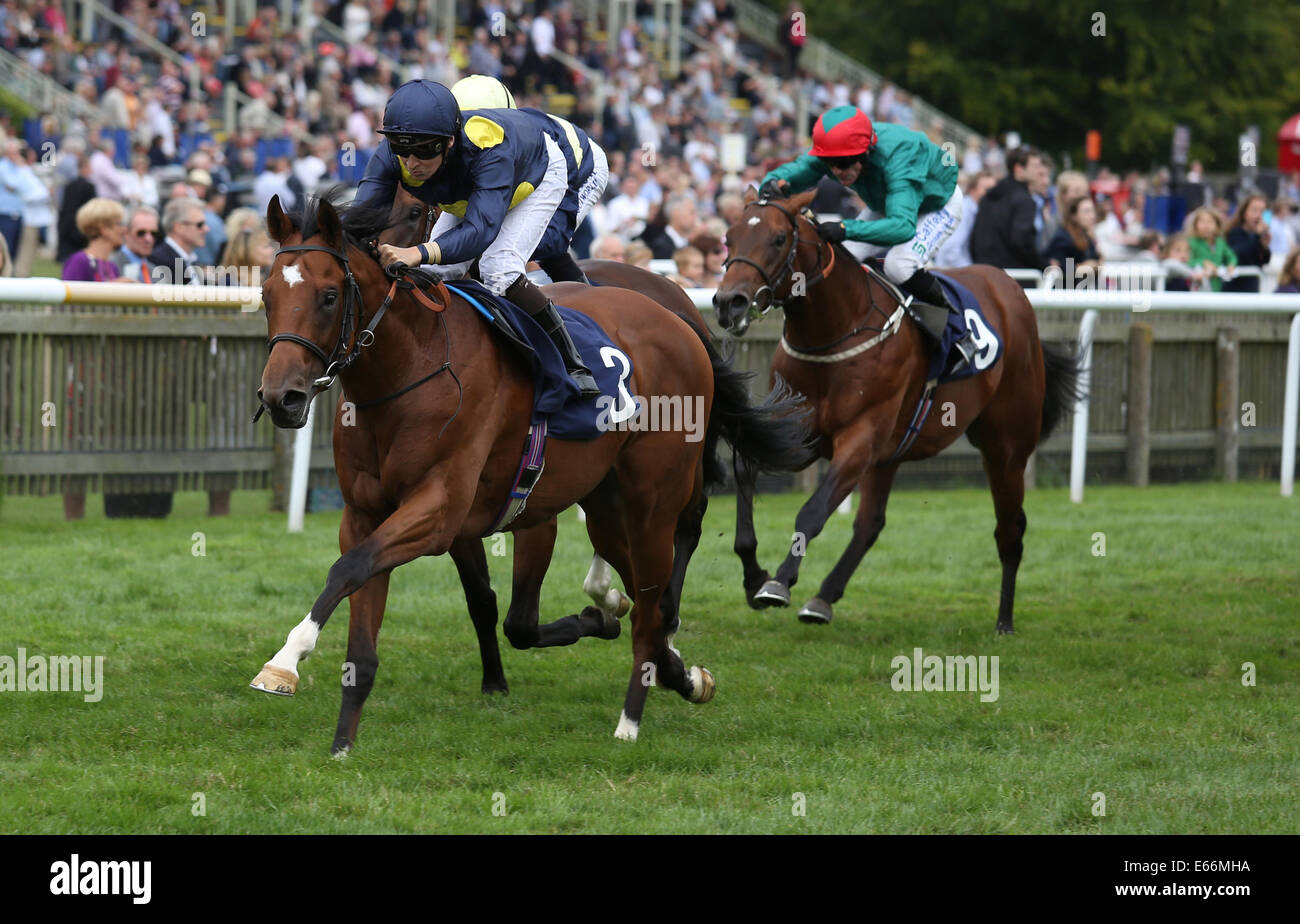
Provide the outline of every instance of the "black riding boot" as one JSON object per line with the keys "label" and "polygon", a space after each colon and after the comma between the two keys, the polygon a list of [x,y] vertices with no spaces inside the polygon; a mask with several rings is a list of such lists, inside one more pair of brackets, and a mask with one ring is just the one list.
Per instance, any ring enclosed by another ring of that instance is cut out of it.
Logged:
{"label": "black riding boot", "polygon": [[575,346],[551,300],[525,276],[521,274],[505,292],[505,296],[522,308],[539,323],[558,349],[569,373],[580,390],[583,399],[598,397],[600,391],[590,371],[583,362]]}
{"label": "black riding boot", "polygon": [[590,281],[569,251],[565,249],[563,253],[538,261],[540,266],[554,282],[572,281],[590,285]]}
{"label": "black riding boot", "polygon": [[[927,270],[920,269],[900,287],[922,305],[938,307],[954,315],[958,314],[958,309],[949,301],[946,291],[937,278]],[[962,366],[971,364],[975,351],[973,333],[967,328],[966,332],[954,345],[963,358],[950,371],[954,371]],[[926,333],[936,344],[940,344],[947,318],[932,317],[920,325]]]}

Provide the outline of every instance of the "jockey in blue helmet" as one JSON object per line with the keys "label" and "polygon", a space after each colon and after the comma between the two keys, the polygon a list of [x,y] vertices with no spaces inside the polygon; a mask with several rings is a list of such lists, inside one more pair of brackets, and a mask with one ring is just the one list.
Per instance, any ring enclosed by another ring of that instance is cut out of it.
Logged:
{"label": "jockey in blue helmet", "polygon": [[434,265],[439,276],[463,277],[477,257],[483,284],[494,293],[508,298],[534,317],[552,338],[584,399],[600,393],[550,299],[526,278],[526,263],[541,241],[569,189],[566,155],[549,135],[539,131],[531,116],[509,109],[479,110],[464,116],[450,89],[432,80],[411,80],[399,87],[387,102],[381,133],[386,137],[369,161],[355,200],[367,207],[391,207],[398,184],[425,203],[442,209],[428,243],[409,248],[380,245],[380,260],[386,268],[394,263]]}
{"label": "jockey in blue helmet", "polygon": [[602,148],[588,137],[586,133],[566,120],[533,108],[518,108],[510,91],[496,78],[485,75],[471,75],[460,80],[451,88],[463,114],[474,110],[501,108],[515,109],[532,117],[539,130],[548,133],[565,154],[569,175],[569,190],[547,227],[541,242],[531,258],[555,281],[589,282],[571,254],[569,247],[576,231],[605,191],[609,173],[607,158]]}

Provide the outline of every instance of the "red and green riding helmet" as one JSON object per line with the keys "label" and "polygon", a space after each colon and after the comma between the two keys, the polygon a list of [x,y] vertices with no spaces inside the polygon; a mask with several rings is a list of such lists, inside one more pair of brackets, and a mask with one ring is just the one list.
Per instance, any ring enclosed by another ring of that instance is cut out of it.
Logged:
{"label": "red and green riding helmet", "polygon": [[870,151],[876,145],[877,137],[869,117],[855,106],[847,105],[833,108],[820,115],[812,130],[813,146],[811,152],[812,156],[832,158],[861,155]]}

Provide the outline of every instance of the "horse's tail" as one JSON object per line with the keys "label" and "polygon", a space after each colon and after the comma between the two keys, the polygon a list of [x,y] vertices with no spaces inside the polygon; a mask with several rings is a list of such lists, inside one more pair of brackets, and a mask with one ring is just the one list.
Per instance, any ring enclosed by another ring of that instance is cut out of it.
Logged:
{"label": "horse's tail", "polygon": [[792,390],[779,378],[771,393],[757,406],[750,403],[749,381],[756,373],[739,371],[732,367],[731,360],[715,347],[707,333],[687,321],[707,350],[714,374],[714,400],[705,442],[705,483],[710,487],[725,484],[728,471],[717,455],[717,440],[722,439],[757,469],[773,472],[792,472],[801,470],[818,458],[806,410],[801,408],[802,396]]}
{"label": "horse's tail", "polygon": [[1045,371],[1045,392],[1042,410],[1042,419],[1039,442],[1047,440],[1067,410],[1084,397],[1079,381],[1082,357],[1069,351],[1043,344],[1042,348]]}

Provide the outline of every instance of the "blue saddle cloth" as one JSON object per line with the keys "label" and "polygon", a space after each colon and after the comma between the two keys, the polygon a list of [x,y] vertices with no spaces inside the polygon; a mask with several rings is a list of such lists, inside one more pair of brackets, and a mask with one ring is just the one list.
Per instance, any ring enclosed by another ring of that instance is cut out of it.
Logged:
{"label": "blue saddle cloth", "polygon": [[[958,315],[950,312],[939,350],[932,355],[926,381],[937,378],[940,384],[966,378],[991,368],[1003,355],[1003,341],[988,320],[974,295],[965,286],[936,271],[934,275],[946,289],[951,302],[958,310]],[[949,371],[958,355],[954,353],[953,346],[965,333],[968,328],[973,332],[976,351],[973,361],[955,373]]]}
{"label": "blue saddle cloth", "polygon": [[601,392],[601,396],[584,401],[568,372],[557,348],[538,322],[507,299],[497,297],[476,280],[447,281],[446,286],[470,302],[489,324],[496,327],[504,322],[517,339],[505,338],[533,373],[535,385],[533,419],[548,418],[548,436],[569,440],[594,440],[603,434],[598,422],[608,419],[610,408],[620,405],[620,383],[631,394],[632,361],[589,316],[557,304],[557,310],[586,365],[592,372]]}

